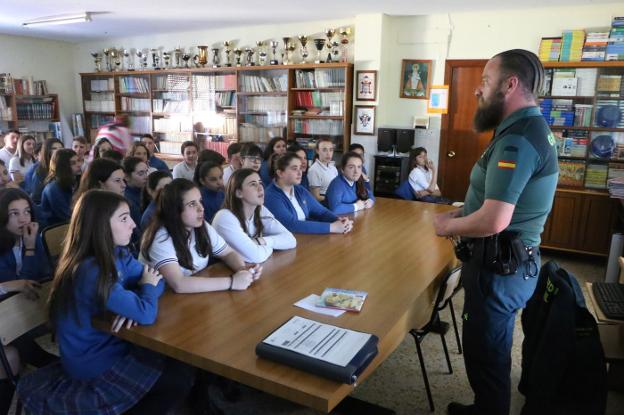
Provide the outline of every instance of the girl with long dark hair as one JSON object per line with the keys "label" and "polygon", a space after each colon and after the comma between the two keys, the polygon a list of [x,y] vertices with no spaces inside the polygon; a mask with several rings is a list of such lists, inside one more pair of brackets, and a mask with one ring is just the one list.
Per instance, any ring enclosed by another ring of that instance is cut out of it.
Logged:
{"label": "girl with long dark hair", "polygon": [[32,135],[21,135],[18,141],[17,151],[15,156],[10,160],[8,168],[13,181],[19,184],[21,184],[24,180],[25,175],[28,170],[35,162],[34,153],[34,148],[36,141]]}
{"label": "girl with long dark hair", "polygon": [[45,181],[46,184],[42,193],[41,204],[41,211],[46,217],[46,224],[48,226],[69,221],[71,216],[72,200],[72,196],[77,186],[77,179],[81,172],[81,166],[78,161],[78,157],[74,151],[70,149],[58,149],[52,158],[48,175]]}
{"label": "girl with long dark hair", "polygon": [[202,201],[204,208],[204,217],[208,222],[212,222],[215,215],[222,206],[224,201],[225,195],[224,191],[223,170],[221,165],[211,162],[204,162],[196,168],[194,181],[200,189]]}
{"label": "girl with long dark hair", "polygon": [[26,172],[24,181],[22,187],[30,196],[34,204],[40,204],[42,191],[45,186],[45,180],[48,175],[50,163],[53,155],[57,150],[63,148],[63,143],[58,139],[55,138],[45,139],[38,161],[32,165]]}

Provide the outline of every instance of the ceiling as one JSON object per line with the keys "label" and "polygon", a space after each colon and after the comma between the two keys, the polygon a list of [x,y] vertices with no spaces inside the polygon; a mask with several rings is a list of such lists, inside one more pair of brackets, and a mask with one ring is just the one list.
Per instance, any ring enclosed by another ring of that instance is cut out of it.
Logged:
{"label": "ceiling", "polygon": [[[322,20],[351,18],[356,15],[372,13],[383,13],[391,15],[414,15],[483,10],[497,10],[568,5],[587,5],[603,3],[615,3],[617,0],[526,0],[522,2],[507,0],[393,0],[320,0],[312,1],[290,0],[230,0],[226,2],[211,0],[53,0],[1,0],[0,33],[76,42],[106,38],[230,27]],[[85,11],[96,12],[92,22],[54,26],[22,27],[21,22],[35,18]]]}

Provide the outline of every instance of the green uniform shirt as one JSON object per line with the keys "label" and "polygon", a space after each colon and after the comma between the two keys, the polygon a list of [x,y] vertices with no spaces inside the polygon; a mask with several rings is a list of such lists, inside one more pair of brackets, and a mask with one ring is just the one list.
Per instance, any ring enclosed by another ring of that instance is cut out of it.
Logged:
{"label": "green uniform shirt", "polygon": [[464,217],[480,209],[486,199],[497,200],[516,205],[507,230],[519,232],[524,244],[538,247],[544,224],[551,209],[558,179],[559,172],[555,139],[538,107],[528,107],[516,111],[503,120],[496,130],[495,136],[486,150],[471,171],[469,188],[466,195],[463,211]]}

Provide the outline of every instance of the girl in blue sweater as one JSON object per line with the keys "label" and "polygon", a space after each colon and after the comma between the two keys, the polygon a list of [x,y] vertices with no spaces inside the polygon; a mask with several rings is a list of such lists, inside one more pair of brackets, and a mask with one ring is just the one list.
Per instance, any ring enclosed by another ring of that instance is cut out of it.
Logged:
{"label": "girl in blue sweater", "polygon": [[375,200],[371,190],[367,187],[362,175],[363,158],[355,152],[346,152],[341,159],[341,173],[331,183],[328,188],[326,195],[328,207],[336,214],[344,214],[351,213],[372,207]]}
{"label": "girl in blue sweater", "polygon": [[215,214],[222,207],[225,196],[224,190],[223,171],[221,165],[211,162],[204,162],[196,168],[194,181],[200,189],[205,218],[207,222],[212,222]]}
{"label": "girl in blue sweater", "polygon": [[[39,232],[38,223],[34,220],[33,205],[27,194],[20,189],[14,188],[0,189],[0,300],[8,294],[22,292],[30,299],[35,300],[39,298],[39,285],[38,281],[48,277],[50,273],[47,259]],[[33,340],[38,336],[35,332],[26,334],[17,339],[4,349],[15,375],[19,373],[21,362],[25,361],[37,367],[43,366],[55,358],[41,349]],[[13,386],[0,365],[0,415],[6,414],[10,406],[13,393]]]}
{"label": "girl in blue sweater", "polygon": [[169,171],[161,171],[157,170],[149,174],[146,185],[143,192],[143,212],[140,225],[140,229],[143,231],[147,228],[156,210],[156,205],[155,201],[158,194],[162,188],[163,188],[173,180],[172,175]]}
{"label": "girl in blue sweater", "polygon": [[41,152],[38,162],[36,162],[26,171],[24,181],[22,184],[22,188],[28,193],[35,204],[41,204],[41,195],[45,184],[45,180],[49,172],[49,167],[53,154],[59,149],[63,149],[63,144],[60,140],[53,138],[45,140]]}
{"label": "girl in blue sweater", "polygon": [[86,171],[82,175],[78,189],[74,195],[74,202],[78,200],[83,194],[92,189],[98,189],[107,190],[119,194],[123,196],[126,188],[125,175],[121,165],[114,161],[106,158],[95,159],[88,167]]}
{"label": "girl in blue sweater", "polygon": [[292,232],[299,233],[321,234],[334,233],[347,233],[352,230],[353,222],[347,218],[339,218],[316,200],[312,194],[300,184],[302,176],[301,159],[297,154],[289,152],[274,161],[274,182],[265,190],[265,205],[286,228]]}
{"label": "girl in blue sweater", "polygon": [[41,208],[42,214],[46,215],[46,226],[53,225],[69,221],[72,209],[72,196],[77,186],[77,179],[81,172],[81,167],[76,154],[72,149],[60,149],[55,152],[51,162],[49,172],[46,180],[46,184],[42,193],[41,204]]}
{"label": "girl in blue sweater", "polygon": [[265,188],[271,183],[272,179],[270,169],[271,157],[275,154],[280,155],[285,153],[287,149],[287,145],[285,139],[281,137],[275,137],[270,140],[265,149],[263,155],[263,159],[259,173],[261,177],[263,184]]}
{"label": "girl in blue sweater", "polygon": [[153,324],[158,314],[158,299],[163,292],[164,284],[159,273],[137,261],[130,255],[125,247],[129,242],[135,225],[131,218],[128,204],[124,197],[114,193],[100,190],[90,190],[78,200],[70,222],[66,244],[58,264],[49,301],[50,320],[60,347],[61,361],[23,377],[18,386],[18,392],[28,411],[37,414],[58,414],[70,412],[74,414],[122,414],[130,409],[129,413],[164,414],[185,396],[192,380],[192,371],[179,363],[142,349],[92,326],[92,319],[106,311],[115,315],[111,329],[115,333],[123,327],[129,329],[138,324]]}
{"label": "girl in blue sweater", "polygon": [[142,209],[142,192],[147,182],[148,170],[147,164],[139,158],[135,157],[128,157],[123,160],[122,165],[125,175],[127,186],[125,190],[125,196],[129,203],[132,218],[135,223],[140,224],[143,212]]}

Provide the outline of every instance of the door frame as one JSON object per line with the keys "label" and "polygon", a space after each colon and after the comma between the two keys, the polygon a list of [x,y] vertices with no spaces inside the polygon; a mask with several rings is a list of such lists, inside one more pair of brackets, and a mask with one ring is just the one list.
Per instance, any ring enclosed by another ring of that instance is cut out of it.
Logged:
{"label": "door frame", "polygon": [[[444,84],[449,86],[448,104],[449,106],[447,114],[443,114],[441,120],[441,129],[440,138],[438,171],[441,173],[446,168],[448,147],[449,131],[449,126],[451,125],[451,121],[450,117],[452,113],[450,105],[451,105],[451,98],[453,93],[452,88],[452,78],[453,72],[456,67],[466,67],[483,66],[487,63],[489,59],[447,59],[445,61]],[[444,174],[439,174],[440,188],[445,189]]]}

